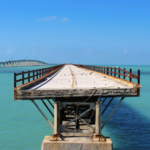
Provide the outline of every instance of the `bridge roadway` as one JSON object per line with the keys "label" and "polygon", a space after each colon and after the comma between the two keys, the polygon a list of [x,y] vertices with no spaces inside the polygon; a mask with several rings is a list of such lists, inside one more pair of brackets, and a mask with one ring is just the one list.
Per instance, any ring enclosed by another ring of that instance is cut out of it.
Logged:
{"label": "bridge roadway", "polygon": [[94,96],[95,97],[100,97],[98,96],[107,97],[125,97],[138,96],[138,89],[140,88],[138,84],[124,80],[120,78],[113,77],[109,75],[87,69],[84,69],[75,65],[67,64],[60,68],[56,71],[48,76],[44,77],[43,79],[39,79],[32,82],[32,81],[24,85],[14,88],[15,92],[15,98],[16,100],[37,99],[54,99],[54,98],[60,101],[66,100],[66,98],[71,98],[70,100],[68,99],[68,101],[73,100],[73,98],[80,97],[82,100],[82,97],[87,97],[92,96],[91,101],[93,101],[92,98],[95,100]]}
{"label": "bridge roadway", "polygon": [[49,77],[44,81],[28,89],[29,90],[42,90],[61,89],[92,89],[103,88],[101,89],[109,88],[113,89],[124,88],[130,88],[129,86],[125,85],[114,80],[108,78],[95,72],[77,67],[73,65],[65,65],[62,69],[58,71],[53,75]]}

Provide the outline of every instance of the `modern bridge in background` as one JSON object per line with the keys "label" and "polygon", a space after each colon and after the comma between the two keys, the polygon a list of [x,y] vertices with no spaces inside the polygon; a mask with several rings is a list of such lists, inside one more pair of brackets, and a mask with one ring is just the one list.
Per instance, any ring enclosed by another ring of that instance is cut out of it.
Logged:
{"label": "modern bridge in background", "polygon": [[25,60],[18,60],[8,61],[0,62],[0,67],[10,67],[25,66],[36,66],[47,65],[49,64],[42,61],[34,60],[27,60],[23,59]]}

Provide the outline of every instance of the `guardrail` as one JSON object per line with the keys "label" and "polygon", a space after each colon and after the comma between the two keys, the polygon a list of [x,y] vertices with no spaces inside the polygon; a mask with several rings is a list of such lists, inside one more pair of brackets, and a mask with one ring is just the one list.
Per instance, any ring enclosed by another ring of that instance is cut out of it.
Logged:
{"label": "guardrail", "polygon": [[[57,69],[62,66],[64,65],[57,65],[57,66],[45,68],[34,70],[30,71],[30,70],[25,72],[23,71],[20,73],[14,73],[14,87],[16,87],[18,82],[22,81],[22,84],[24,84],[31,81],[32,79],[32,81],[41,77],[51,72],[52,71],[56,70]],[[19,76],[21,76],[21,78],[19,79],[16,78]],[[28,82],[25,82],[26,81]]]}
{"label": "guardrail", "polygon": [[88,69],[99,72],[109,75],[116,77],[121,78],[121,75],[124,80],[128,80],[129,77],[129,81],[132,82],[132,79],[137,79],[137,83],[140,84],[140,70],[137,71],[137,75],[136,75],[132,73],[132,69],[131,69],[128,71],[127,72],[125,68],[123,69],[122,70],[119,66],[119,68],[111,67],[95,66],[85,65],[76,65],[76,66]]}

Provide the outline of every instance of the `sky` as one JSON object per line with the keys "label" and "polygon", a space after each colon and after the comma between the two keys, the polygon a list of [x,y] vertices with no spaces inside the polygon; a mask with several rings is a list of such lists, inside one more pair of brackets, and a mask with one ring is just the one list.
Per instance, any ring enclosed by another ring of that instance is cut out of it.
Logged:
{"label": "sky", "polygon": [[26,59],[40,60],[49,63],[65,63],[88,64],[93,64],[124,65],[150,65],[150,0],[74,0],[8,0],[0,0],[0,62],[4,61]]}

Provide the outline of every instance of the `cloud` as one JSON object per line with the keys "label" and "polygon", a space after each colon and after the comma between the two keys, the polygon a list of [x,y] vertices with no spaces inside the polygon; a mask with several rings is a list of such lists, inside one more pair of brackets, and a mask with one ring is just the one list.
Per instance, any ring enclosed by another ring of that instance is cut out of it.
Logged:
{"label": "cloud", "polygon": [[62,22],[69,22],[70,21],[67,17],[63,17],[62,20]]}
{"label": "cloud", "polygon": [[[37,19],[37,21],[44,21],[44,22],[53,20],[57,19],[57,16],[48,16],[50,17],[46,17]],[[62,20],[60,21],[65,22],[69,22],[70,20],[66,17],[64,17],[60,19]]]}
{"label": "cloud", "polygon": [[127,49],[125,49],[124,51],[125,55],[127,53]]}
{"label": "cloud", "polygon": [[52,16],[48,17],[37,19],[39,21],[48,21],[53,20],[57,18],[57,16]]}

